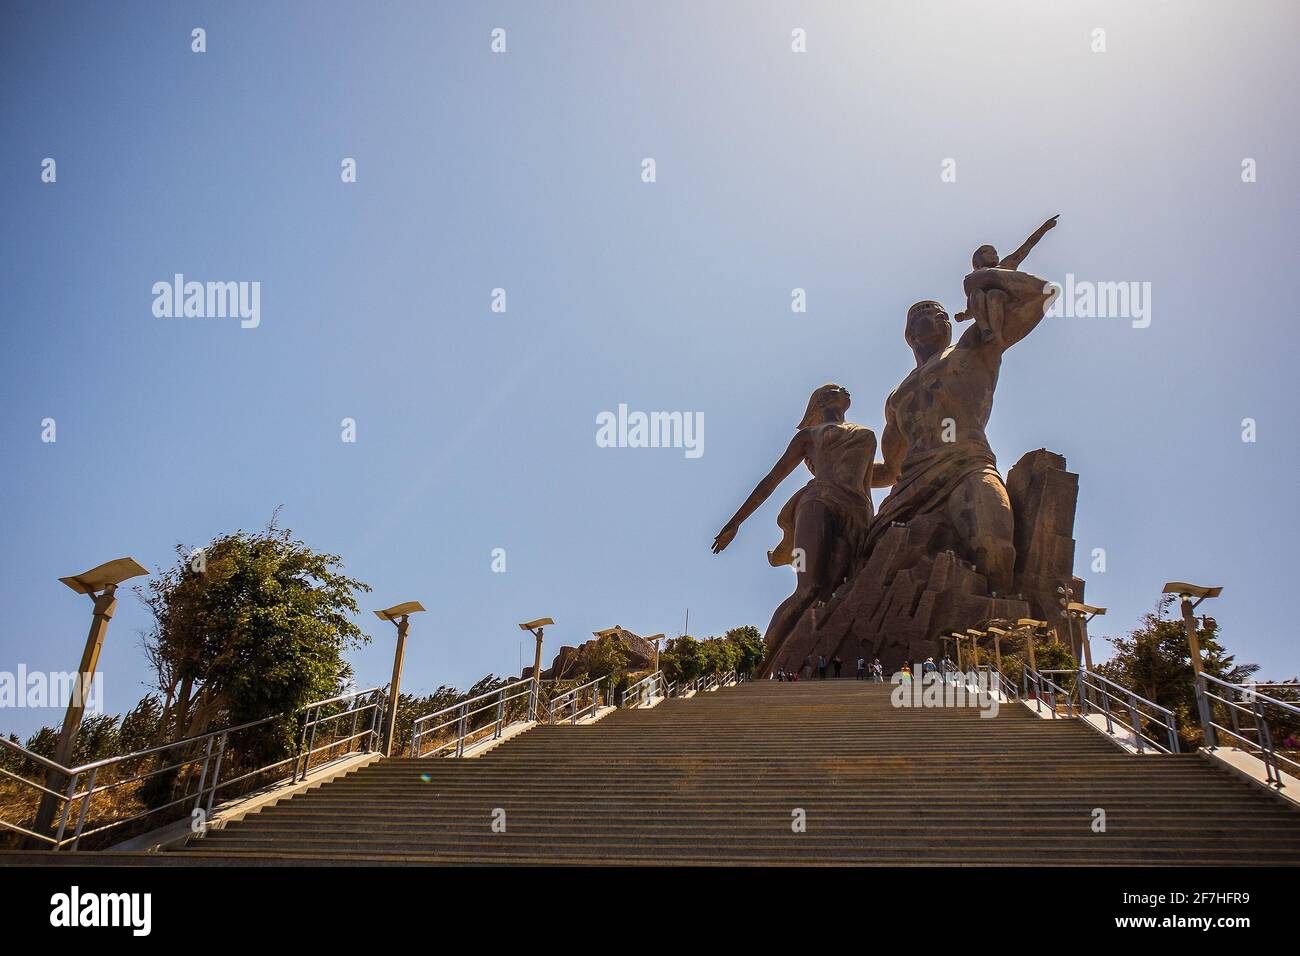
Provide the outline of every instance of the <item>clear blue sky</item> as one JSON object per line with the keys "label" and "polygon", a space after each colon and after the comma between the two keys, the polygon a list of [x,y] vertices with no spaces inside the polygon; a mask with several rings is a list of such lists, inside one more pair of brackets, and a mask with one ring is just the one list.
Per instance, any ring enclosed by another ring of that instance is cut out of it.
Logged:
{"label": "clear blue sky", "polygon": [[[1111,607],[1102,634],[1128,631],[1172,577],[1226,586],[1213,608],[1231,648],[1275,678],[1295,674],[1296,325],[1284,304],[1297,259],[1297,7],[1289,2],[707,3],[9,3],[0,12],[0,187],[3,433],[0,669],[72,670],[80,653],[90,606],[55,580],[125,553],[156,569],[222,531],[261,528],[280,504],[284,524],[376,588],[366,607],[421,598],[404,686],[417,691],[516,669],[522,619],[553,615],[550,651],[617,623],[643,633],[680,631],[686,607],[696,635],[767,621],[793,576],[766,566],[777,508],[804,479],[792,478],[719,557],[710,541],[785,446],[815,385],[836,380],[855,395],[849,418],[880,430],[883,399],[913,365],[901,331],[907,305],[931,296],[956,309],[973,248],[987,241],[1008,252],[1050,213],[1062,218],[1024,266],[1042,276],[1153,283],[1150,328],[1121,319],[1052,319],[1006,356],[989,434],[1004,469],[1037,446],[1062,452],[1080,476],[1077,565],[1093,601]],[[179,271],[191,279],[261,281],[261,324],[153,317],[151,285]],[[704,413],[705,451],[597,448],[595,417],[618,406]],[[124,596],[103,659],[109,710],[127,708],[144,692],[143,606]],[[376,643],[353,659],[363,685],[387,680],[392,630],[369,618]],[[4,713],[4,730],[30,731],[59,710]],[[508,54],[488,51],[493,27],[507,29]],[[808,313],[791,313],[791,288],[807,289]],[[358,183],[339,181],[344,156],[358,160]],[[57,184],[40,182],[42,158],[57,159]],[[496,286],[507,288],[508,313],[488,310]],[[207,53],[189,51],[193,27],[207,29]],[[342,418],[357,419],[358,442],[340,442]],[[1107,549],[1107,573],[1087,569],[1095,547]],[[640,182],[642,158],[656,159],[658,182]],[[790,52],[793,28],[807,30],[807,54]],[[1258,441],[1241,442],[1242,418],[1258,420]],[[958,182],[941,183],[940,163],[956,158]],[[1240,181],[1244,157],[1258,161],[1258,182]],[[507,549],[507,573],[490,571],[495,547]],[[57,420],[57,443],[40,441],[45,417]],[[1095,27],[1106,30],[1106,53],[1090,51]]]}

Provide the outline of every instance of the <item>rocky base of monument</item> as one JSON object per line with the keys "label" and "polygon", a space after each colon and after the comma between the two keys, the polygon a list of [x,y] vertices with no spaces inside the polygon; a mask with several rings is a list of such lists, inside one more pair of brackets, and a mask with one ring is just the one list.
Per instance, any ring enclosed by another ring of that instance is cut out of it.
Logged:
{"label": "rocky base of monument", "polygon": [[[865,564],[837,590],[831,600],[806,612],[780,647],[771,649],[764,671],[801,669],[805,657],[839,656],[850,666],[861,655],[869,662],[878,657],[888,674],[904,664],[941,656],[940,634],[980,627],[992,619],[1036,618],[1055,625],[1061,620],[1056,587],[1071,586],[1077,600],[1083,601],[1083,582],[1073,576],[1073,525],[1079,477],[1067,471],[1064,456],[1040,448],[1023,456],[1006,476],[1015,521],[1016,569],[1013,595],[990,595],[984,574],[954,550],[959,545],[941,514],[933,512],[890,528],[879,540]],[[1060,635],[1068,646],[1071,642],[1062,626]]]}

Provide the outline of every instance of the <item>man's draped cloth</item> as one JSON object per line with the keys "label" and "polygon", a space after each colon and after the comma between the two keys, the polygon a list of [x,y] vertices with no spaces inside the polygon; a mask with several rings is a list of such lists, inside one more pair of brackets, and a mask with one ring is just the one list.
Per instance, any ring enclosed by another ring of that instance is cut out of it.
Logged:
{"label": "man's draped cloth", "polygon": [[954,490],[972,475],[987,473],[1002,481],[997,469],[995,456],[985,440],[966,439],[959,443],[947,444],[908,455],[905,459],[898,478],[889,494],[882,502],[866,541],[865,553],[869,553],[879,539],[894,522],[905,523],[915,517],[935,511],[943,507]]}

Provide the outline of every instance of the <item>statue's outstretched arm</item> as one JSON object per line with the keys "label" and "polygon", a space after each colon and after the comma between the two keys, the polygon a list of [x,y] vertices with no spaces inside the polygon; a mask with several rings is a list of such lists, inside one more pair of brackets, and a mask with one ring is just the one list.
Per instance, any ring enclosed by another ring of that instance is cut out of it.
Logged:
{"label": "statue's outstretched arm", "polygon": [[1011,255],[1001,258],[997,267],[1015,270],[1044,235],[1057,224],[1059,213],[1046,221]]}
{"label": "statue's outstretched arm", "polygon": [[761,506],[786,477],[790,475],[804,458],[807,438],[806,432],[801,430],[792,440],[786,450],[766,476],[760,481],[740,508],[717,535],[712,549],[714,553],[721,553],[734,537],[739,527],[757,508]]}

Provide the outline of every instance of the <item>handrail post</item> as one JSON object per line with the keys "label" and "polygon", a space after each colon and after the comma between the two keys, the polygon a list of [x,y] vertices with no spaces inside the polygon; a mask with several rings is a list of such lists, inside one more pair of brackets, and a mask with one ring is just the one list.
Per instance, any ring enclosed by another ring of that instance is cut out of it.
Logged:
{"label": "handrail post", "polygon": [[1257,739],[1263,756],[1266,769],[1266,781],[1278,789],[1282,789],[1283,785],[1281,780],[1280,771],[1272,745],[1270,732],[1260,703],[1258,694],[1252,691],[1251,695],[1252,709],[1255,718]]}
{"label": "handrail post", "polygon": [[303,767],[302,780],[307,776],[309,769],[311,753],[314,747],[314,743],[319,712],[319,706],[312,711],[312,721],[310,725],[311,730],[307,742],[307,748],[303,756]]}
{"label": "handrail post", "polygon": [[371,727],[368,735],[366,739],[366,752],[377,749],[377,740],[379,721],[379,714],[381,706],[380,701],[383,699],[381,690],[376,689],[374,693],[371,708]]}
{"label": "handrail post", "polygon": [[213,806],[219,782],[219,777],[226,747],[228,743],[228,734],[223,733],[220,738],[217,755],[209,791],[205,819],[210,820]]}
{"label": "handrail post", "polygon": [[1137,707],[1136,698],[1131,692],[1129,698],[1129,708],[1130,716],[1135,737],[1135,744],[1139,754],[1144,753],[1142,728],[1140,712]]}
{"label": "handrail post", "polygon": [[[304,711],[304,721],[302,731],[300,737],[299,752],[295,756],[291,781],[295,783],[300,779],[299,768],[299,763],[303,753],[307,750],[307,741],[308,729],[311,723],[313,708],[309,708]],[[302,775],[305,776],[305,767]]]}
{"label": "handrail post", "polygon": [[1113,725],[1113,721],[1110,709],[1110,701],[1111,695],[1109,689],[1104,689],[1102,695],[1102,707],[1108,734],[1114,735]]}
{"label": "handrail post", "polygon": [[1176,754],[1180,752],[1180,747],[1173,716],[1170,712],[1165,719],[1169,737],[1170,751],[1171,754]]}
{"label": "handrail post", "polygon": [[71,849],[75,852],[78,848],[80,839],[86,820],[98,770],[98,767],[92,769],[88,778],[86,790],[79,812]]}
{"label": "handrail post", "polygon": [[61,812],[55,838],[55,851],[61,848],[73,797],[80,774],[70,774],[70,779],[67,792],[64,798],[64,805]]}
{"label": "handrail post", "polygon": [[468,703],[461,704],[461,711],[458,723],[458,734],[456,746],[456,755],[458,758],[463,756],[464,750],[464,740],[466,732],[468,717]]}
{"label": "handrail post", "polygon": [[203,794],[206,784],[209,765],[213,753],[214,737],[209,735],[197,789],[194,807],[196,809],[200,808],[202,804]]}
{"label": "handrail post", "polygon": [[505,704],[505,691],[504,687],[498,693],[498,700],[496,718],[496,725],[494,733],[494,739],[499,739],[502,733],[504,724]]}

